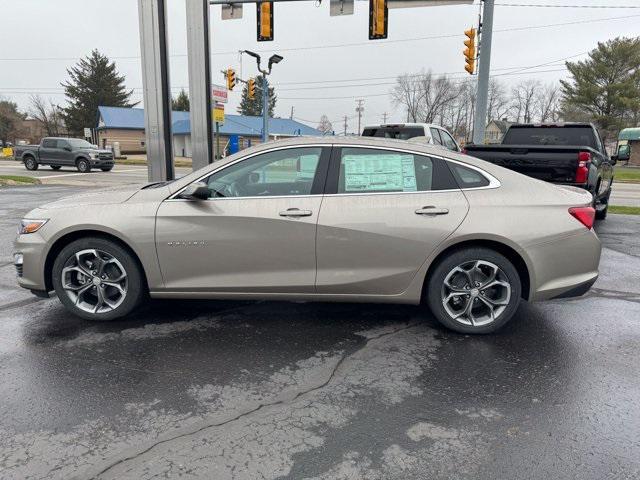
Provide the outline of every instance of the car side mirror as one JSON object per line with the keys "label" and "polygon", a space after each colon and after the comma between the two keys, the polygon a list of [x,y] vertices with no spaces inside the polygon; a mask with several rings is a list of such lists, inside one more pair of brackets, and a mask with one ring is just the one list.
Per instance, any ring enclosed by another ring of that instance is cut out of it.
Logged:
{"label": "car side mirror", "polygon": [[72,152],[72,148],[68,146],[64,147],[63,149],[68,152]]}
{"label": "car side mirror", "polygon": [[210,198],[210,191],[207,184],[204,182],[197,182],[187,186],[179,196],[179,198],[183,199],[192,200],[206,200]]}
{"label": "car side mirror", "polygon": [[628,161],[630,158],[630,145],[626,144],[627,145],[621,145],[618,147],[618,151],[616,155],[615,154],[616,160],[624,161]]}

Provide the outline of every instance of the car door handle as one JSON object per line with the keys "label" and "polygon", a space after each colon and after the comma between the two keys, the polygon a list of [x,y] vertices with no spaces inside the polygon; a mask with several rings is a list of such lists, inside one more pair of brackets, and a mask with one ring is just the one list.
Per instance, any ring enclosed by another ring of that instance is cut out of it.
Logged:
{"label": "car door handle", "polygon": [[434,206],[426,206],[416,210],[415,213],[418,215],[445,215],[449,213],[449,210],[445,208],[437,208]]}
{"label": "car door handle", "polygon": [[296,208],[292,208],[285,211],[282,211],[278,214],[283,217],[305,217],[310,216],[312,215],[312,211],[308,210],[301,210]]}

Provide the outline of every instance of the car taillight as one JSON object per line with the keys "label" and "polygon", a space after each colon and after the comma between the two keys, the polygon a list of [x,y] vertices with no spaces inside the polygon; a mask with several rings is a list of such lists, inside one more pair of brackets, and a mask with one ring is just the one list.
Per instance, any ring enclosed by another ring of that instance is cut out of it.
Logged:
{"label": "car taillight", "polygon": [[591,161],[591,152],[579,152],[575,178],[575,183],[587,183],[588,180],[589,168]]}
{"label": "car taillight", "polygon": [[591,229],[593,226],[595,218],[595,209],[590,206],[585,207],[575,207],[569,208],[569,213],[575,218],[583,224],[587,229]]}

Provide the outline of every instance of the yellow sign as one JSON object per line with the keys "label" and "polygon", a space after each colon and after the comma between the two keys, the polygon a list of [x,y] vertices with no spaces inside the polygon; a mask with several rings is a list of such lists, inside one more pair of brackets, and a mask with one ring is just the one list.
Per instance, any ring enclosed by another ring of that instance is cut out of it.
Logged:
{"label": "yellow sign", "polygon": [[214,122],[219,123],[224,123],[225,115],[224,106],[222,105],[216,105],[216,106],[213,111],[213,118]]}
{"label": "yellow sign", "polygon": [[13,149],[9,147],[4,147],[6,148],[0,149],[0,156],[5,157],[12,157],[13,155]]}

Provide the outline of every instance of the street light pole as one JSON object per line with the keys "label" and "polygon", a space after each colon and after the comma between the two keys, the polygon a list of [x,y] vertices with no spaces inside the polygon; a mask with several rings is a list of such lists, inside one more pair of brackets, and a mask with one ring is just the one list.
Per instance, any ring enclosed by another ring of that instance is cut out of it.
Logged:
{"label": "street light pole", "polygon": [[270,57],[268,63],[268,69],[264,71],[261,67],[261,56],[256,53],[245,50],[240,53],[245,53],[255,58],[257,62],[258,71],[262,74],[262,87],[263,117],[263,121],[262,142],[266,143],[269,138],[268,128],[269,118],[269,89],[267,76],[271,74],[273,65],[278,63],[283,60],[282,56],[275,54]]}
{"label": "street light pole", "polygon": [[487,120],[487,110],[491,53],[493,22],[494,0],[483,0],[483,8],[481,32],[480,52],[477,91],[473,135],[473,144],[484,144],[485,129]]}
{"label": "street light pole", "polygon": [[269,108],[268,83],[267,76],[263,71],[262,77],[263,81],[262,83],[263,87],[262,91],[263,113],[263,121],[262,142],[264,143],[268,142],[269,137],[268,134],[269,112]]}

